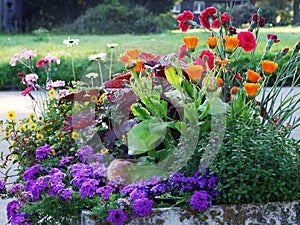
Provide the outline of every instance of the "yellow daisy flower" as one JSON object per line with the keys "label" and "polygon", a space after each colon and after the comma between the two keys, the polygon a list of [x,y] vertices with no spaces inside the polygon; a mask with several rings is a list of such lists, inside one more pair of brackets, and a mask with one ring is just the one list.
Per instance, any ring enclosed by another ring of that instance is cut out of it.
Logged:
{"label": "yellow daisy flower", "polygon": [[92,97],[91,95],[90,102],[95,103],[96,103],[97,99],[97,96],[93,95]]}
{"label": "yellow daisy flower", "polygon": [[8,131],[4,133],[4,137],[6,138],[10,137],[10,131],[9,133]]}
{"label": "yellow daisy flower", "polygon": [[9,111],[7,114],[7,118],[11,120],[15,119],[16,117],[16,113],[13,111]]}
{"label": "yellow daisy flower", "polygon": [[30,127],[31,130],[36,130],[37,127],[36,123],[31,123],[29,127]]}
{"label": "yellow daisy flower", "polygon": [[106,154],[110,151],[108,150],[110,149],[104,148],[99,151],[103,154]]}
{"label": "yellow daisy flower", "polygon": [[72,132],[72,138],[75,139],[80,135],[76,132]]}
{"label": "yellow daisy flower", "polygon": [[55,92],[54,88],[51,88],[48,93],[50,97],[54,97],[55,93]]}
{"label": "yellow daisy flower", "polygon": [[22,126],[19,126],[18,130],[21,132],[25,132],[26,130],[26,126],[24,125],[20,125]]}
{"label": "yellow daisy flower", "polygon": [[44,136],[42,134],[38,133],[37,132],[36,137],[38,140],[43,140],[44,138]]}
{"label": "yellow daisy flower", "polygon": [[30,113],[29,117],[30,117],[31,120],[35,120],[35,113]]}

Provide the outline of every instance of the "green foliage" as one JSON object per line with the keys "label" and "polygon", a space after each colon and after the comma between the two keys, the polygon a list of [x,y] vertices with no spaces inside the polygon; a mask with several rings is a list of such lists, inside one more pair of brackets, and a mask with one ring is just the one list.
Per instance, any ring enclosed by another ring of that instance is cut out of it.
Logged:
{"label": "green foliage", "polygon": [[[132,8],[125,4],[121,4],[118,2],[113,2],[109,4],[99,4],[97,7],[89,9],[85,14],[80,17],[73,23],[69,25],[62,26],[62,28],[58,28],[53,32],[65,33],[69,33],[84,34],[88,33],[93,34],[110,34],[133,33],[139,34],[144,33],[154,33],[161,32],[166,29],[171,28],[170,26],[176,23],[171,15],[166,14],[164,15],[156,16],[152,13],[145,7],[138,5],[136,5]],[[169,22],[172,21],[173,23]]]}
{"label": "green foliage", "polygon": [[300,145],[296,140],[286,138],[284,132],[271,125],[262,125],[258,117],[255,116],[250,119],[241,117],[228,121],[226,132],[222,147],[219,152],[211,168],[220,180],[219,187],[221,191],[221,195],[217,198],[217,202],[225,204],[234,203],[264,203],[276,201],[292,201],[300,198]]}
{"label": "green foliage", "polygon": [[252,3],[246,2],[248,3],[241,4],[234,7],[233,15],[235,19],[233,22],[234,25],[241,28],[242,24],[250,23],[251,21],[251,17],[255,12],[256,14],[257,9],[256,7],[251,4]]}

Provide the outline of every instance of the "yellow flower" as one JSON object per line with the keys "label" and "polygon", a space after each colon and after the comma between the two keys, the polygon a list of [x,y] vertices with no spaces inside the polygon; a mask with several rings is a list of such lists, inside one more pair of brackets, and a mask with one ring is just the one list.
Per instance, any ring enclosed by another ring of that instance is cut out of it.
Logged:
{"label": "yellow flower", "polygon": [[31,123],[29,126],[31,130],[35,130],[37,127],[36,123]]}
{"label": "yellow flower", "polygon": [[55,92],[54,88],[51,88],[48,93],[50,97],[54,97]]}
{"label": "yellow flower", "polygon": [[230,53],[234,53],[233,52],[239,44],[239,41],[236,36],[226,36],[224,37],[226,42],[225,45],[225,50],[226,52],[232,54]]}
{"label": "yellow flower", "polygon": [[272,61],[267,60],[263,60],[262,63],[262,70],[266,73],[271,74],[277,69],[278,65],[278,64]]}
{"label": "yellow flower", "polygon": [[40,116],[39,115],[38,120],[42,121],[44,119],[42,118],[44,117]]}
{"label": "yellow flower", "polygon": [[260,73],[259,75],[257,72],[256,72],[252,70],[248,69],[247,72],[247,79],[248,81],[253,83],[257,83],[259,79],[261,79]]}
{"label": "yellow flower", "polygon": [[38,140],[43,140],[44,138],[44,136],[42,134],[38,133],[37,132],[36,137]]}
{"label": "yellow flower", "polygon": [[97,97],[98,96],[92,95],[90,99],[90,103],[91,102],[95,103],[97,101]]}
{"label": "yellow flower", "polygon": [[204,70],[203,66],[199,65],[191,65],[186,68],[186,71],[191,81],[192,80],[200,80],[203,72],[204,72]]}
{"label": "yellow flower", "polygon": [[76,132],[72,132],[72,138],[75,139],[80,135]]}
{"label": "yellow flower", "polygon": [[30,113],[29,117],[30,117],[31,120],[34,120],[35,118],[35,113]]}
{"label": "yellow flower", "polygon": [[26,130],[26,126],[24,125],[20,125],[22,126],[19,126],[18,130],[21,132],[25,132]]}
{"label": "yellow flower", "polygon": [[4,133],[4,137],[6,138],[10,137],[10,131],[9,133],[8,131]]}
{"label": "yellow flower", "polygon": [[16,113],[13,111],[9,111],[7,114],[7,118],[11,120],[15,119],[16,117]]}
{"label": "yellow flower", "polygon": [[110,149],[104,148],[99,151],[103,154],[106,154],[110,151],[108,150]]}
{"label": "yellow flower", "polygon": [[245,83],[244,86],[244,88],[248,97],[255,97],[258,91],[258,89],[260,86],[260,84],[258,83]]}
{"label": "yellow flower", "polygon": [[185,43],[187,48],[191,51],[193,52],[195,49],[198,43],[199,38],[196,36],[187,36],[183,38],[184,43]]}
{"label": "yellow flower", "polygon": [[215,48],[217,44],[217,40],[215,36],[212,36],[208,37],[206,42],[208,46],[212,49],[214,49]]}

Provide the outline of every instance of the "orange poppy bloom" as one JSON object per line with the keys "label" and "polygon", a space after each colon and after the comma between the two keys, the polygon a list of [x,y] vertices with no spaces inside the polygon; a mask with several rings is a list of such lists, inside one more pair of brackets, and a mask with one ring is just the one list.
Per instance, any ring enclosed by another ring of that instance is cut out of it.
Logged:
{"label": "orange poppy bloom", "polygon": [[142,70],[144,61],[142,60],[137,60],[136,63],[137,63],[135,67],[134,66],[134,71],[139,72]]}
{"label": "orange poppy bloom", "polygon": [[258,89],[260,86],[260,84],[258,83],[245,83],[244,86],[244,88],[248,97],[255,97],[258,91]]}
{"label": "orange poppy bloom", "polygon": [[204,72],[204,70],[203,66],[199,65],[191,65],[186,68],[186,71],[191,81],[192,80],[200,80],[201,77],[203,72]]}
{"label": "orange poppy bloom", "polygon": [[247,72],[247,79],[248,81],[253,83],[257,83],[259,79],[261,79],[260,73],[259,75],[257,72],[256,72],[252,70],[248,69]]}
{"label": "orange poppy bloom", "polygon": [[187,48],[192,51],[194,51],[198,43],[199,38],[196,36],[187,36],[183,38],[184,43],[185,43]]}
{"label": "orange poppy bloom", "polygon": [[230,54],[233,53],[233,52],[239,44],[239,38],[238,40],[236,36],[227,36],[227,35],[224,37],[226,42],[225,43],[225,51]]}
{"label": "orange poppy bloom", "polygon": [[278,64],[272,61],[267,60],[263,60],[265,61],[262,61],[262,70],[267,73],[271,74],[277,69],[278,65]]}
{"label": "orange poppy bloom", "polygon": [[218,86],[222,86],[224,83],[223,79],[222,78],[218,78],[216,79],[216,83]]}
{"label": "orange poppy bloom", "polygon": [[234,94],[236,94],[238,91],[238,87],[237,86],[233,86],[231,89],[231,93]]}
{"label": "orange poppy bloom", "polygon": [[127,49],[126,52],[128,56],[132,59],[138,59],[139,55],[139,50],[136,48],[132,49]]}
{"label": "orange poppy bloom", "polygon": [[214,49],[215,48],[217,44],[217,40],[215,36],[211,36],[209,37],[208,37],[206,42],[211,49]]}

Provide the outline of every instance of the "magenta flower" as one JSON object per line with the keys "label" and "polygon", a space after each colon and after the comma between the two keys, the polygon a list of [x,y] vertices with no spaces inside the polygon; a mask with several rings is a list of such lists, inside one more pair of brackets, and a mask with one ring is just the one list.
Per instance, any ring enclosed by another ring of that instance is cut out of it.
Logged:
{"label": "magenta flower", "polygon": [[248,31],[243,31],[239,33],[237,38],[240,42],[240,46],[245,50],[243,51],[249,52],[255,49],[256,45],[256,40],[252,32]]}
{"label": "magenta flower", "polygon": [[52,88],[63,87],[65,86],[65,81],[59,80],[53,82],[51,79],[46,85],[46,89],[49,90]]}
{"label": "magenta flower", "polygon": [[33,88],[34,87],[31,86],[27,87],[23,92],[22,90],[21,95],[25,96],[30,93],[33,89]]}
{"label": "magenta flower", "polygon": [[207,61],[207,63],[210,69],[212,69],[214,66],[214,62],[215,56],[214,58],[214,53],[209,50],[202,50],[202,51],[198,58],[202,59],[204,62]]}
{"label": "magenta flower", "polygon": [[217,19],[216,18],[216,16],[214,16],[217,11],[218,10],[214,7],[209,7],[207,8],[201,12],[200,16],[199,14],[199,18],[201,25],[205,28],[210,29],[213,23],[213,20]]}
{"label": "magenta flower", "polygon": [[12,66],[16,66],[16,62],[18,61],[19,57],[20,54],[18,53],[16,53],[11,59],[9,64]]}
{"label": "magenta flower", "polygon": [[184,11],[184,12],[178,15],[176,19],[178,19],[176,20],[180,22],[179,23],[178,28],[182,30],[184,32],[186,32],[190,27],[192,25],[188,23],[193,20],[194,16],[194,14],[190,11]]}
{"label": "magenta flower", "polygon": [[267,37],[267,39],[275,43],[281,42],[280,41],[277,36],[277,35],[272,34],[268,34]]}
{"label": "magenta flower", "polygon": [[51,63],[52,62],[56,62],[59,66],[60,62],[60,58],[59,60],[58,58],[54,56],[49,53],[45,58],[45,59],[50,65]]}
{"label": "magenta flower", "polygon": [[178,60],[183,60],[185,56],[186,56],[188,51],[187,52],[187,48],[185,44],[184,44],[180,46],[178,57]]}

